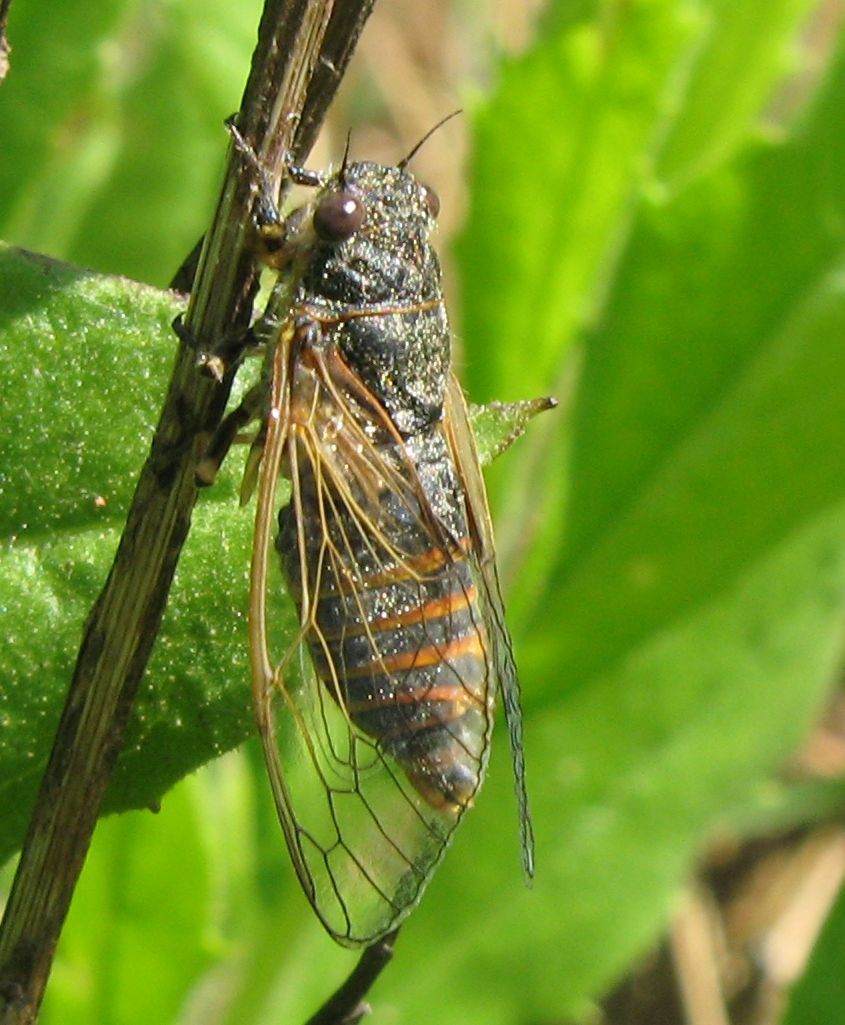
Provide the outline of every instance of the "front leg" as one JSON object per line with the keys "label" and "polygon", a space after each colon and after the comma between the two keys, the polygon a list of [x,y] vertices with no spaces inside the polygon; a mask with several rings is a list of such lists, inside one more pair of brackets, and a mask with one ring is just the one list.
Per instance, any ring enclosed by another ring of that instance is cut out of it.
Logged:
{"label": "front leg", "polygon": [[263,378],[246,393],[240,404],[226,415],[212,437],[205,454],[198,464],[195,473],[195,480],[199,487],[210,487],[215,481],[221,465],[233,444],[251,442],[254,447],[258,438],[244,438],[243,431],[249,424],[261,418],[266,407],[267,386]]}

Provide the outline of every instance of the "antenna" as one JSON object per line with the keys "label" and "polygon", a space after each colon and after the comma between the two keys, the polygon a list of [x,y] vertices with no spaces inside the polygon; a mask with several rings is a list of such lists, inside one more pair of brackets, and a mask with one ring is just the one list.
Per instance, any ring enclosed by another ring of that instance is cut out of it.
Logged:
{"label": "antenna", "polygon": [[346,144],[340,168],[338,174],[339,180],[345,184],[345,177],[348,165],[348,160],[350,151],[351,139],[351,128],[347,133]]}
{"label": "antenna", "polygon": [[409,162],[416,154],[428,139],[440,128],[450,120],[462,113],[462,109],[457,109],[444,117],[431,128],[414,146],[411,150],[397,165],[400,170],[404,170]]}

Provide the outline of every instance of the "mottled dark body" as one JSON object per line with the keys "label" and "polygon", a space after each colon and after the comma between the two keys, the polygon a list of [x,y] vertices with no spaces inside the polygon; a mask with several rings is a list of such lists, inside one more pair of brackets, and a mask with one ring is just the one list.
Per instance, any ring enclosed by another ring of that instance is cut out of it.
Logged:
{"label": "mottled dark body", "polygon": [[[383,552],[374,558],[370,540],[347,515],[327,520],[330,536],[344,538],[342,563],[312,578],[307,589],[318,596],[314,626],[307,635],[316,672],[331,694],[339,698],[354,724],[379,743],[384,751],[396,759],[420,793],[433,805],[457,810],[469,804],[479,785],[487,733],[487,666],[477,593],[464,550],[456,543],[432,549],[430,535],[421,528],[421,516],[414,523],[393,519],[393,543],[402,553],[401,559]],[[289,508],[281,515],[278,547],[293,594],[302,594],[296,524]],[[305,564],[311,569],[321,565],[322,533],[305,529]],[[303,488],[306,515],[319,523],[315,494]],[[383,498],[389,521],[396,497],[386,493]]]}
{"label": "mottled dark body", "polygon": [[[298,517],[290,506],[282,511],[277,546],[293,594],[317,596],[307,639],[318,676],[357,726],[397,761],[420,794],[432,805],[456,811],[468,805],[479,785],[487,746],[489,703],[493,699],[484,628],[469,560],[469,526],[459,477],[442,431],[443,406],[450,361],[449,324],[441,301],[440,266],[427,238],[433,221],[425,207],[425,192],[405,171],[355,163],[345,172],[344,187],[367,195],[367,220],[359,233],[340,245],[317,244],[302,278],[296,305],[302,367],[292,381],[293,408],[337,428],[337,405],[316,395],[308,369],[308,347],[329,367],[338,359],[363,389],[335,371],[335,384],[347,400],[341,416],[354,419],[372,445],[370,458],[380,468],[378,481],[345,475],[351,498],[316,477],[304,451],[300,460]],[[337,556],[326,559],[326,540]],[[303,589],[301,566],[310,575]],[[371,402],[384,412],[374,415]]]}
{"label": "mottled dark body", "polygon": [[[446,381],[450,366],[450,332],[442,295],[439,261],[428,239],[435,223],[426,205],[425,191],[407,171],[368,163],[355,163],[345,171],[344,186],[366,197],[366,220],[362,229],[341,245],[318,243],[303,276],[298,305],[320,317],[356,313],[323,334],[325,344],[336,344],[349,366],[385,409],[403,437],[421,436],[442,418]],[[366,309],[397,310],[369,316],[359,316]]]}
{"label": "mottled dark body", "polygon": [[[283,220],[274,216],[260,228],[257,246],[279,276],[259,330],[268,342],[264,377],[251,395],[265,417],[246,470],[244,494],[258,487],[251,573],[249,623],[253,697],[274,799],[293,863],[306,895],[329,933],[345,945],[368,943],[397,926],[419,898],[482,781],[490,747],[496,693],[500,693],[511,737],[526,873],[533,872],[532,838],[524,784],[519,688],[496,575],[492,529],[466,404],[451,368],[449,325],[442,299],[439,263],[429,241],[436,215],[436,197],[401,166],[345,165],[330,179],[291,170],[301,184],[321,185],[312,201]],[[291,502],[279,513],[275,550],[299,610],[300,634],[279,661],[270,651],[271,614],[267,600],[277,488],[282,474],[291,480]],[[297,658],[305,646],[314,671]]]}

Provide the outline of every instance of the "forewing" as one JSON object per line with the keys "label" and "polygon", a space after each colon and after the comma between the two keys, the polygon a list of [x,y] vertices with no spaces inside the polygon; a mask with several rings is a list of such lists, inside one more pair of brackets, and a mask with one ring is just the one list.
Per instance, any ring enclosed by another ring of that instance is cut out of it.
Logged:
{"label": "forewing", "polygon": [[[260,482],[253,572],[251,605],[255,704],[276,806],[298,876],[309,900],[328,931],[347,946],[368,943],[392,929],[417,902],[466,808],[436,807],[420,794],[380,740],[356,727],[345,704],[343,682],[350,668],[338,661],[338,630],[349,644],[365,647],[369,661],[387,665],[395,653],[383,638],[395,635],[374,626],[373,598],[366,582],[403,568],[401,586],[379,615],[391,619],[411,616],[425,580],[421,570],[407,575],[404,570],[419,565],[419,538],[422,533],[430,550],[443,545],[446,532],[429,508],[412,459],[388,459],[370,440],[389,426],[365,402],[353,404],[327,369],[295,369],[286,395],[278,394],[274,405],[283,415],[270,419]],[[267,650],[265,598],[272,521],[275,517],[275,487],[282,459],[289,466],[293,495],[281,532],[298,555],[301,641],[276,665]],[[493,665],[485,673],[482,732],[477,753],[480,780],[491,731]],[[317,624],[316,606],[333,590],[342,592],[346,612],[333,625]],[[386,678],[385,694],[401,691],[400,671]],[[406,704],[396,698],[396,712],[411,729]],[[415,543],[407,546],[409,522],[415,529]],[[485,623],[476,626],[481,645]],[[426,713],[416,710],[417,726]],[[317,662],[322,680],[311,666]]]}
{"label": "forewing", "polygon": [[504,608],[498,576],[492,523],[474,437],[462,389],[454,374],[450,374],[447,390],[444,421],[446,435],[464,490],[471,536],[477,556],[486,625],[498,684],[501,691],[511,750],[519,820],[523,868],[527,879],[534,878],[534,840],[526,787],[521,699],[521,691],[510,635],[506,624]]}

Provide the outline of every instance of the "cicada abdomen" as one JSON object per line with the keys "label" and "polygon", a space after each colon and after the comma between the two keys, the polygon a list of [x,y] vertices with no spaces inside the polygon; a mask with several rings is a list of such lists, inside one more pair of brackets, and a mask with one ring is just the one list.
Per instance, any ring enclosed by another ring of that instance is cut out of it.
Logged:
{"label": "cicada abdomen", "polygon": [[[260,475],[250,618],[255,702],[279,815],[300,881],[324,925],[341,943],[367,943],[394,927],[415,903],[482,781],[489,752],[495,696],[502,689],[514,748],[526,860],[530,868],[530,834],[523,788],[518,686],[496,581],[489,516],[462,396],[451,374],[449,327],[442,299],[439,266],[429,240],[436,214],[435,197],[404,169],[361,163],[346,166],[324,184],[313,205],[292,219],[279,245],[281,274],[293,277],[293,310],[280,329],[270,359],[270,398]],[[301,659],[292,648],[275,669],[267,648],[267,615],[264,599],[276,483],[281,474],[291,479],[291,500],[279,513],[275,547],[300,616]]]}
{"label": "cicada abdomen", "polygon": [[[368,493],[362,488],[361,473],[349,475],[345,496],[323,482],[321,494],[307,458],[298,480],[302,529],[291,506],[280,517],[278,547],[289,584],[302,613],[303,592],[313,604],[306,621],[306,636],[317,677],[353,723],[396,763],[431,807],[456,815],[470,804],[480,784],[487,749],[492,698],[486,634],[470,564],[467,526],[462,515],[457,481],[441,434],[426,438],[426,445],[439,464],[438,499],[450,509],[453,533],[431,523],[422,503],[431,506],[431,497],[415,491],[402,477],[403,459],[391,444],[386,451],[375,446],[369,454],[393,470],[393,479]],[[309,577],[303,588],[302,571]]]}

